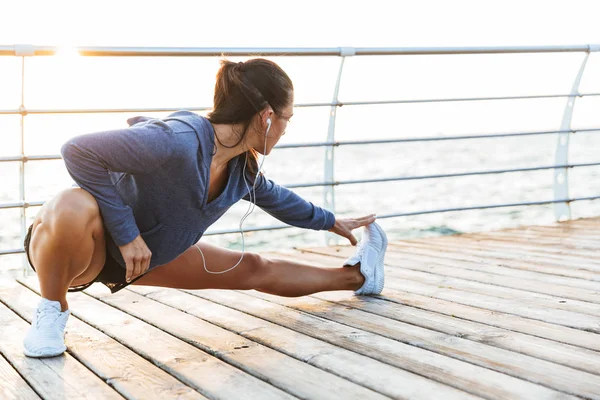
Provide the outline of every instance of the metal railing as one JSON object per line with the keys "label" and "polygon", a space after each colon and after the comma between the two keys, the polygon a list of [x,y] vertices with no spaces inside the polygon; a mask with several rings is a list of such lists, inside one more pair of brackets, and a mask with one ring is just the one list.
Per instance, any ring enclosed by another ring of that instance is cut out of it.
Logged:
{"label": "metal railing", "polygon": [[[378,218],[387,218],[457,211],[536,205],[554,204],[555,216],[559,221],[571,218],[569,203],[576,201],[600,199],[600,194],[586,197],[569,198],[567,169],[578,167],[598,166],[600,163],[568,164],[569,136],[576,132],[600,133],[600,128],[572,130],[571,122],[576,99],[586,96],[600,96],[600,93],[579,93],[579,87],[590,53],[600,51],[600,45],[563,46],[477,47],[422,48],[184,48],[95,47],[79,47],[75,50],[80,56],[143,57],[196,57],[235,56],[328,56],[341,57],[331,103],[317,103],[295,104],[294,107],[331,107],[326,142],[280,145],[276,148],[325,147],[324,182],[309,182],[284,186],[298,188],[322,186],[324,190],[323,207],[335,211],[335,187],[341,185],[410,180],[447,178],[452,177],[510,173],[554,169],[554,199],[535,202],[497,204],[418,211],[407,213],[396,212],[378,216]],[[342,102],[338,97],[344,68],[344,62],[347,57],[371,55],[421,55],[541,53],[556,53],[560,52],[582,52],[586,54],[575,79],[570,93],[527,96],[484,97]],[[337,109],[342,106],[474,101],[498,101],[543,98],[567,98],[560,129],[552,131],[514,132],[491,134],[374,140],[349,141],[341,142],[335,140],[335,130]],[[556,134],[558,139],[554,165],[525,168],[463,172],[448,174],[392,177],[341,181],[336,181],[334,175],[335,147],[357,145],[454,140],[484,139]],[[26,201],[24,168],[26,162],[61,159],[59,155],[26,156],[24,147],[25,127],[24,121],[27,115],[38,114],[82,114],[178,111],[182,108],[61,109],[28,109],[25,105],[25,66],[27,57],[56,55],[60,48],[48,46],[15,45],[0,47],[0,56],[16,56],[22,59],[22,75],[21,104],[18,109],[0,111],[0,115],[21,115],[21,155],[0,158],[0,162],[20,162],[20,179],[19,202],[0,204],[0,209],[21,208],[21,231],[23,237],[26,231],[25,210],[29,207],[42,205],[45,201]],[[246,228],[246,232],[289,228],[287,226],[277,225],[264,227]],[[205,235],[213,235],[238,232],[237,229],[208,231]],[[0,255],[23,253],[24,249],[0,250]],[[207,111],[211,106],[183,108],[192,111]]]}

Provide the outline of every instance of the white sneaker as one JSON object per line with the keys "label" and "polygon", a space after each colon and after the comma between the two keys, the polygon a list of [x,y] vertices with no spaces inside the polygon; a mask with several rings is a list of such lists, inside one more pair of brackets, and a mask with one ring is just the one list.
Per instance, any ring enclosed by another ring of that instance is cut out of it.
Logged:
{"label": "white sneaker", "polygon": [[372,223],[364,228],[364,232],[357,250],[355,254],[344,262],[344,266],[353,266],[360,262],[360,271],[365,279],[364,285],[354,293],[358,295],[380,294],[384,285],[384,259],[387,246],[387,236],[381,227],[377,223]]}
{"label": "white sneaker", "polygon": [[33,317],[31,326],[24,340],[24,355],[37,358],[58,356],[67,350],[64,341],[64,332],[70,311],[61,312],[61,306],[59,301],[52,301],[42,298]]}

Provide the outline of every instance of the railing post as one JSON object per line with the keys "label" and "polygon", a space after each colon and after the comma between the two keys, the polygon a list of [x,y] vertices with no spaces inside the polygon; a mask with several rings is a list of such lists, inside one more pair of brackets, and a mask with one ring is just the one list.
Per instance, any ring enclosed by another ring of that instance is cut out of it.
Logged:
{"label": "railing post", "polygon": [[[24,205],[21,209],[21,239],[26,235],[26,215],[25,192],[25,164],[26,160],[25,155],[25,145],[24,141],[25,131],[25,117],[27,114],[25,106],[25,65],[27,56],[34,56],[35,52],[33,45],[21,45],[14,45],[15,56],[21,57],[22,62],[21,75],[21,103],[19,110],[21,114],[20,127],[20,136],[21,134],[20,147],[21,159],[20,166],[19,185],[20,189],[19,198]],[[21,255],[22,259],[23,275],[26,276],[29,274],[28,261],[26,254],[24,253]]]}
{"label": "railing post", "polygon": [[[324,186],[324,207],[335,214],[335,192],[333,182],[335,182],[334,170],[335,170],[334,146],[327,146],[325,149],[324,172],[324,181],[331,184]],[[327,142],[332,143],[335,141],[335,128],[337,109],[339,102],[339,92],[345,59],[346,57],[355,55],[355,48],[340,48],[340,55],[341,59],[331,107],[328,129]],[[337,236],[331,233],[326,233],[325,238],[325,245],[329,246],[337,243]]]}
{"label": "railing post", "polygon": [[[555,158],[555,165],[568,165],[569,142],[571,131],[571,123],[576,97],[579,93],[579,87],[590,52],[588,51],[583,61],[572,87],[571,93],[572,97],[569,97],[564,111],[559,134]],[[556,168],[554,171],[554,181],[553,183],[555,200],[565,199],[569,199],[568,172],[568,168]],[[557,222],[571,220],[571,212],[569,202],[554,203],[555,218]]]}

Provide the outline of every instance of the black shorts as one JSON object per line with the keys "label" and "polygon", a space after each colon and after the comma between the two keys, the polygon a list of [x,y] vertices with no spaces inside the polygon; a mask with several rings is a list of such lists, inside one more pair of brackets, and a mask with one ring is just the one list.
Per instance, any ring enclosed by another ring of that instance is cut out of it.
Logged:
{"label": "black shorts", "polygon": [[[132,283],[141,277],[134,279],[130,282],[126,282],[126,269],[121,266],[111,255],[106,249],[106,260],[102,269],[96,278],[92,281],[86,284],[74,287],[69,287],[68,292],[78,292],[86,289],[94,283],[99,282],[108,287],[113,294]],[[29,256],[29,247],[33,223],[29,228],[24,240],[24,247],[29,263],[35,272],[35,268]],[[105,227],[105,243],[108,242],[109,238],[107,238],[108,232]]]}

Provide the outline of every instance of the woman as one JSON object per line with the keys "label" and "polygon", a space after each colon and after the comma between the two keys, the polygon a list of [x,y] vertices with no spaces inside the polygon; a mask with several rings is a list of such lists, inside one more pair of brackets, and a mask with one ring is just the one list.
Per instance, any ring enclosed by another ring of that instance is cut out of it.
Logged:
{"label": "woman", "polygon": [[[372,215],[354,219],[336,219],[332,213],[304,200],[293,192],[259,175],[258,153],[268,155],[284,132],[293,112],[293,85],[286,73],[273,62],[263,59],[254,59],[243,63],[224,61],[217,75],[214,97],[214,108],[207,118],[185,111],[176,112],[163,120],[137,116],[128,120],[130,128],[77,136],[63,145],[61,151],[67,169],[78,186],[61,192],[41,208],[25,239],[25,247],[31,266],[37,271],[42,297],[24,342],[24,353],[31,357],[51,357],[65,352],[64,331],[69,314],[66,293],[85,289],[94,282],[101,282],[115,292],[130,284],[190,289],[254,289],[283,296],[300,296],[328,290],[355,290],[357,294],[379,294],[383,286],[383,259],[388,241]],[[316,230],[327,230],[348,238],[353,246],[357,243],[351,231],[359,227],[367,227],[356,255],[345,262],[345,268],[327,269],[281,260],[267,259],[257,254],[233,251],[198,241],[205,230],[241,198],[254,203],[275,217],[291,225]]]}

